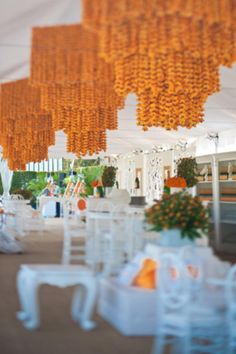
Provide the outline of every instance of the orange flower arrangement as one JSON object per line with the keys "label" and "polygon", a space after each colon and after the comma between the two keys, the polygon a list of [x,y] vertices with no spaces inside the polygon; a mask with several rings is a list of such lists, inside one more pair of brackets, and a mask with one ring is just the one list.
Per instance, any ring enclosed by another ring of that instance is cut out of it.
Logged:
{"label": "orange flower arrangement", "polygon": [[186,180],[184,178],[175,176],[174,177],[168,178],[165,184],[165,186],[169,187],[170,188],[186,188],[187,186]]}
{"label": "orange flower arrangement", "polygon": [[202,232],[207,234],[209,230],[209,217],[210,213],[209,209],[204,206],[198,197],[192,197],[188,192],[183,191],[169,195],[164,193],[161,200],[156,201],[154,205],[145,210],[145,220],[150,229],[150,230],[159,232],[165,230],[173,229],[177,228],[181,230],[182,237],[186,237],[193,240],[196,238],[202,237]]}
{"label": "orange flower arrangement", "polygon": [[83,25],[99,33],[100,45],[99,49],[101,57],[110,63],[114,64],[116,77],[115,88],[118,94],[124,96],[131,92],[136,92],[138,99],[137,124],[143,126],[144,130],[152,126],[159,126],[169,129],[176,129],[180,126],[190,128],[203,121],[203,107],[208,96],[219,90],[219,65],[231,66],[236,57],[236,44],[235,40],[236,22],[236,5],[234,0],[197,1],[193,0],[119,0],[115,1],[111,0],[83,0],[84,9],[83,14]]}
{"label": "orange flower arrangement", "polygon": [[63,129],[68,136],[68,151],[76,153],[78,156],[96,153],[106,149],[106,129],[117,129],[117,109],[123,107],[124,101],[115,92],[113,88],[115,79],[113,67],[102,59],[98,57],[98,38],[93,32],[85,30],[81,25],[66,25],[64,26],[58,26],[39,28],[34,28],[32,38],[31,73],[30,82],[41,89],[41,103],[43,108],[52,114],[53,126],[55,130]]}
{"label": "orange flower arrangement", "polygon": [[41,109],[40,102],[40,90],[36,88],[32,88],[29,84],[27,79],[23,79],[17,81],[1,84],[0,89],[0,126],[1,132],[0,143],[3,148],[3,158],[8,160],[8,165],[10,169],[14,170],[18,169],[23,170],[26,168],[26,164],[30,162],[38,162],[48,158],[48,147],[55,143],[55,135],[52,129],[52,119],[50,114]]}

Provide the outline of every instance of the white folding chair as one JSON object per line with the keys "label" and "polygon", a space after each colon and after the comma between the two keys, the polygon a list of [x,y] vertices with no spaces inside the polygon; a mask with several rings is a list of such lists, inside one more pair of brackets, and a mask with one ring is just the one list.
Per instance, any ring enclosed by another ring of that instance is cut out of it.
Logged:
{"label": "white folding chair", "polygon": [[168,254],[164,254],[160,259],[160,264],[157,281],[158,286],[157,291],[158,305],[157,316],[157,334],[152,354],[160,354],[164,352],[165,344],[171,341],[173,345],[174,352],[183,354],[204,353],[208,353],[212,354],[225,352],[226,342],[225,319],[225,312],[221,309],[216,307],[214,302],[209,302],[209,298],[204,302],[202,298],[200,303],[192,294],[192,281],[189,276],[189,272],[186,266],[178,255]]}
{"label": "white folding chair", "polygon": [[170,336],[181,340],[182,347],[181,354],[190,354],[190,344],[189,311],[190,289],[190,284],[186,276],[186,271],[184,266],[177,255],[167,253],[160,257],[157,275],[157,334],[154,343],[152,354],[159,354],[164,353],[165,345],[170,342]]}
{"label": "white folding chair", "polygon": [[118,271],[122,264],[131,257],[133,247],[132,240],[133,242],[132,233],[133,228],[132,226],[133,222],[132,218],[128,216],[123,205],[116,205],[113,209],[110,218],[110,232],[106,236],[107,245],[106,246],[106,252],[104,258],[104,275],[108,276],[109,275]]}
{"label": "white folding chair", "polygon": [[81,261],[85,262],[86,258],[86,230],[85,223],[83,224],[79,222],[72,204],[68,200],[64,205],[63,209],[64,217],[63,224],[64,222],[64,238],[63,247],[62,264],[69,264],[73,261]]}
{"label": "white folding chair", "polygon": [[190,282],[191,286],[191,296],[198,297],[199,297],[199,293],[202,289],[203,281],[203,265],[202,260],[198,253],[197,254],[196,247],[194,247],[189,245],[180,248],[179,256],[181,260],[186,268],[187,274],[189,277]]}
{"label": "white folding chair", "polygon": [[98,271],[100,267],[104,262],[107,244],[107,237],[110,233],[110,223],[111,213],[113,209],[113,204],[111,201],[104,199],[99,205],[96,211],[89,211],[87,214],[87,220],[86,224],[87,230],[86,251],[87,255],[86,258],[86,262],[92,266],[95,271]]}

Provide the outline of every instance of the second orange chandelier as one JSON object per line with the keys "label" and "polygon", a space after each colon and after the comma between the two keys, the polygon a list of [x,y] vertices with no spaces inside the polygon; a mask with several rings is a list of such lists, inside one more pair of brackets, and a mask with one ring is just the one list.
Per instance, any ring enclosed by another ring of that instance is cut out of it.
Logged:
{"label": "second orange chandelier", "polygon": [[180,126],[190,128],[203,121],[203,108],[208,96],[219,90],[219,65],[231,66],[236,58],[235,38],[236,14],[236,4],[235,0],[108,0],[83,0],[84,9],[83,16],[83,25],[99,33],[100,45],[100,56],[110,63],[114,63],[116,81],[115,88],[118,94],[124,96],[131,92],[135,92],[138,98],[137,124],[142,126],[144,130],[152,126],[159,126],[169,129],[176,129]]}

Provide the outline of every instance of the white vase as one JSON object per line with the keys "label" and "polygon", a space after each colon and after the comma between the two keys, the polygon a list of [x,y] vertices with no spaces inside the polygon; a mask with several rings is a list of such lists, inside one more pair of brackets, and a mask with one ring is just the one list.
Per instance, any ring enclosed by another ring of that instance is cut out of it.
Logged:
{"label": "white vase", "polygon": [[112,193],[113,189],[113,187],[106,187],[104,188],[105,196],[106,197],[107,197]]}
{"label": "white vase", "polygon": [[160,245],[164,247],[180,247],[188,245],[190,245],[194,246],[195,244],[195,242],[191,240],[187,237],[182,237],[180,229],[174,228],[175,229],[170,229],[161,231],[160,234]]}
{"label": "white vase", "polygon": [[131,200],[131,199],[130,195],[126,189],[115,189],[115,187],[109,195],[108,198],[109,198],[113,201],[117,203],[125,204],[129,204]]}
{"label": "white vase", "polygon": [[197,188],[198,187],[195,186],[187,188],[188,193],[191,195],[193,196],[191,197],[195,197],[197,194]]}

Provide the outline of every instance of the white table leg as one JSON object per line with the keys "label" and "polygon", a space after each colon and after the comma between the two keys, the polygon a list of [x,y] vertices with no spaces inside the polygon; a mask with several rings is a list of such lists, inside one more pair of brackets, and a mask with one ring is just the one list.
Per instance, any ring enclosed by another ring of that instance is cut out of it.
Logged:
{"label": "white table leg", "polygon": [[22,321],[25,328],[32,330],[38,328],[40,323],[39,314],[38,301],[37,292],[39,284],[37,282],[33,274],[20,270],[17,280],[17,284],[18,290],[22,311],[17,313],[17,318]]}
{"label": "white table leg", "polygon": [[28,312],[27,314],[27,297],[25,292],[26,288],[26,275],[25,273],[22,269],[18,272],[17,277],[17,288],[21,311],[17,312],[17,318],[22,321],[28,320],[30,316]]}
{"label": "white table leg", "polygon": [[95,322],[91,320],[92,314],[94,309],[96,297],[96,280],[92,278],[85,280],[81,281],[81,285],[77,286],[73,297],[71,311],[72,317],[75,321],[80,323],[81,327],[85,330],[91,330],[96,326]]}

